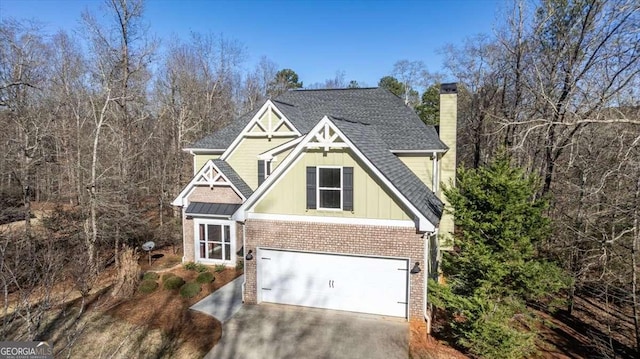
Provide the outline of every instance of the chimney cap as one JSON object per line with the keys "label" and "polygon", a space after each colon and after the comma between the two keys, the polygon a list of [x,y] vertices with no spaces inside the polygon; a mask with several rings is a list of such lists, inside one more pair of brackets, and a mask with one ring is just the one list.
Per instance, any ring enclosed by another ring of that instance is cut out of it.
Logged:
{"label": "chimney cap", "polygon": [[457,92],[457,83],[443,83],[442,85],[441,83],[440,94],[456,94]]}

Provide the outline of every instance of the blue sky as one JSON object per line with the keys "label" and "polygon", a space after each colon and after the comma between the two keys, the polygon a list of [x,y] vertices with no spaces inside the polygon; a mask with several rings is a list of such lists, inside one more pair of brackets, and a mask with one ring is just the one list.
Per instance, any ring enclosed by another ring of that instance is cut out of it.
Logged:
{"label": "blue sky", "polygon": [[[495,20],[505,5],[503,0],[343,1],[332,0],[316,1],[207,1],[147,0],[145,18],[151,33],[165,43],[174,35],[186,39],[191,32],[223,34],[225,38],[237,40],[245,46],[247,54],[246,68],[250,68],[264,55],[278,64],[279,68],[293,68],[305,84],[311,84],[335,77],[337,71],[344,71],[346,81],[354,80],[374,87],[380,78],[390,73],[395,62],[402,59],[424,62],[430,72],[442,72],[443,57],[439,52],[445,44],[462,44],[465,38],[481,33],[492,34]],[[0,0],[0,18],[33,19],[41,21],[51,33],[59,29],[72,30],[79,28],[81,12],[86,9],[97,14],[101,11],[102,0]]]}

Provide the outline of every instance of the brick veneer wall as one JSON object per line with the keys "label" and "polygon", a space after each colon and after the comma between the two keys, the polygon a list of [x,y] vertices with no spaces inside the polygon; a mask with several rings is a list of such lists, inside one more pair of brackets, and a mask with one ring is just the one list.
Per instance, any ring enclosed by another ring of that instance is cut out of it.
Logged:
{"label": "brick veneer wall", "polygon": [[193,219],[187,219],[183,214],[183,262],[195,262],[195,250],[194,227],[194,223]]}
{"label": "brick veneer wall", "polygon": [[[242,200],[235,192],[232,188],[225,186],[215,186],[211,188],[208,186],[196,186],[192,192],[188,197],[189,202],[229,203],[236,204],[241,204]],[[195,252],[194,223],[192,219],[188,219],[183,215],[183,261],[188,262],[195,261]],[[240,246],[237,246],[237,251],[241,246],[242,241],[241,236],[241,227],[237,227],[236,235],[239,240]]]}
{"label": "brick veneer wall", "polygon": [[[314,223],[258,220],[248,219],[246,223],[246,237],[247,250],[251,249],[255,253],[257,247],[352,254],[410,258],[410,269],[415,262],[420,262],[423,270],[417,274],[410,274],[409,318],[413,320],[423,318],[422,311],[424,296],[423,280],[425,266],[423,265],[424,247],[424,241],[418,233],[412,228],[385,227],[381,226],[328,224]],[[245,303],[257,303],[256,260],[246,261],[245,268],[246,287],[245,292]]]}
{"label": "brick veneer wall", "polygon": [[232,188],[224,186],[215,186],[211,188],[208,186],[196,186],[192,192],[188,197],[189,202],[199,202],[220,203],[224,203],[241,204],[242,200],[235,192]]}

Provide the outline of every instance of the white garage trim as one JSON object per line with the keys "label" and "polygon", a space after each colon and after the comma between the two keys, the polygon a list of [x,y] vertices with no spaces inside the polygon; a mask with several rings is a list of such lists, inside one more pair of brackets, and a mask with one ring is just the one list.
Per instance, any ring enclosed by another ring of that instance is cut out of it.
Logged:
{"label": "white garage trim", "polygon": [[406,258],[345,254],[341,253],[315,252],[267,248],[258,247],[256,255],[257,267],[257,301],[331,309],[407,318],[410,288],[409,280],[410,260]]}

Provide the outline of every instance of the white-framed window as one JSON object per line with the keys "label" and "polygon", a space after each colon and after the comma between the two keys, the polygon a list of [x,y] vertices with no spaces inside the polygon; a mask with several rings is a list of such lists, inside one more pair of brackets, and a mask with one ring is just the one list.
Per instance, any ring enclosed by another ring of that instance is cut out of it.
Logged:
{"label": "white-framed window", "polygon": [[316,168],[318,169],[316,189],[317,187],[317,199],[318,209],[342,210],[343,184],[342,167],[331,166],[319,167]]}
{"label": "white-framed window", "polygon": [[196,258],[203,262],[234,263],[235,259],[235,227],[233,221],[201,219],[194,219],[195,248]]}

